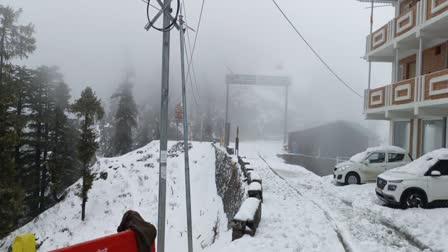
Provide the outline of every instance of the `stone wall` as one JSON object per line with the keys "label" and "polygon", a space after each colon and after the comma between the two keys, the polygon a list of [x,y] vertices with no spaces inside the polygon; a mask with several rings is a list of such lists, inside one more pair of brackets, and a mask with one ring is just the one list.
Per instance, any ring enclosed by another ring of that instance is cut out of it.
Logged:
{"label": "stone wall", "polygon": [[236,162],[232,161],[231,157],[228,156],[224,149],[215,146],[215,153],[216,157],[215,168],[215,177],[218,195],[222,198],[223,202],[224,210],[226,214],[228,221],[228,226],[230,229],[230,223],[234,216],[238,211],[242,203],[244,196],[244,190],[241,177],[239,166]]}

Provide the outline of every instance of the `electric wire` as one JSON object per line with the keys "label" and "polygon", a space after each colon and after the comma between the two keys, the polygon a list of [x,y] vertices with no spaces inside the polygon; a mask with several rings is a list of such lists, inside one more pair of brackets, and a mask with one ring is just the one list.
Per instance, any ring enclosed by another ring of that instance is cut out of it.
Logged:
{"label": "electric wire", "polygon": [[[190,82],[190,86],[194,96],[195,89],[194,91],[193,87],[193,80],[194,78],[194,84],[198,98],[199,101],[200,99],[200,93],[198,88],[197,81],[193,60],[192,53],[193,55],[191,44],[190,34],[189,29],[186,29],[186,34],[188,46],[187,51],[187,53],[189,49],[190,57],[187,56],[187,66],[188,64],[187,77]],[[185,18],[186,20],[187,18],[186,6],[184,0],[182,0],[182,6]],[[193,74],[189,73],[191,69]],[[193,75],[193,79],[192,80],[192,75]]]}
{"label": "electric wire", "polygon": [[312,46],[299,31],[296,27],[291,21],[275,0],[272,0],[272,1],[283,16],[295,31],[298,35],[314,54],[319,60],[339,81],[341,83],[357,96],[362,98],[362,95],[360,94],[355,90],[340,77],[325,61],[317,52]]}
{"label": "electric wire", "polygon": [[[202,0],[201,8],[200,12],[197,26],[195,36],[194,41],[191,52],[190,56],[190,64],[193,62],[193,59],[197,43],[197,41],[201,25],[205,3],[205,0]],[[188,65],[187,71],[187,75],[191,75],[190,69],[191,71],[191,66],[192,65]],[[196,88],[197,90],[197,86],[196,84]]]}

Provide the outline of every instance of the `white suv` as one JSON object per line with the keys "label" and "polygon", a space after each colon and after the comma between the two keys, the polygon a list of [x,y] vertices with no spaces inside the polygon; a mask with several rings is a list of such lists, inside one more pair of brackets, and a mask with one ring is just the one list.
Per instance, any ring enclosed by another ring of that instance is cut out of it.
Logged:
{"label": "white suv", "polygon": [[378,176],[376,192],[378,198],[387,203],[401,206],[407,208],[420,207],[424,207],[429,203],[439,201],[444,201],[448,200],[448,149],[441,149],[429,153],[409,164],[386,172]]}
{"label": "white suv", "polygon": [[334,179],[337,183],[350,184],[356,184],[365,183],[370,181],[374,182],[379,174],[391,169],[402,166],[412,161],[411,157],[408,155],[407,151],[401,148],[393,146],[382,146],[380,147],[370,148],[363,152],[357,154],[350,158],[350,160],[336,165],[333,172]]}

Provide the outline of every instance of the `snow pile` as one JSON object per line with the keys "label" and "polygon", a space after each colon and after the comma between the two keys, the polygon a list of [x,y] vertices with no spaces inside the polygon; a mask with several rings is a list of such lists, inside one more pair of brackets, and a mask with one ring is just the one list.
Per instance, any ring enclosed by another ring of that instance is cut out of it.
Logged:
{"label": "snow pile", "polygon": [[[43,213],[28,224],[12,233],[0,242],[0,251],[6,251],[15,236],[25,232],[34,232],[38,238],[37,244],[41,244],[39,251],[47,251],[103,236],[115,233],[123,214],[130,209],[138,211],[144,219],[157,225],[158,195],[159,141],[154,141],[146,146],[123,156],[114,158],[101,158],[94,166],[94,172],[103,177],[94,181],[86,208],[86,219],[83,223],[80,219],[81,201],[73,192],[80,180],[70,188],[66,199]],[[215,154],[213,146],[209,143],[201,143],[193,142],[190,152],[190,166],[194,247],[195,251],[199,251],[209,246],[218,238],[220,233],[227,230],[227,219],[223,211],[222,199],[217,195],[215,180]],[[183,147],[170,141],[168,147],[170,151],[167,172],[167,210],[166,233],[166,251],[184,251],[187,246],[184,171]]]}
{"label": "snow pile", "polygon": [[262,189],[261,184],[257,182],[253,182],[249,185],[248,190],[251,191],[261,191]]}
{"label": "snow pile", "polygon": [[243,203],[240,208],[238,212],[234,217],[235,220],[244,221],[253,221],[254,219],[255,212],[256,212],[260,204],[260,200],[255,198],[247,198]]}

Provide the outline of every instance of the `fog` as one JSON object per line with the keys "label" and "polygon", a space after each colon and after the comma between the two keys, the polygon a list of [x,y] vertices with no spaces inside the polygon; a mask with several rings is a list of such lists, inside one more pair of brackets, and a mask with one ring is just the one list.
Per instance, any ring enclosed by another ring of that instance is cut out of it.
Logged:
{"label": "fog", "polygon": [[[286,75],[292,80],[289,96],[289,106],[290,110],[289,129],[294,130],[334,120],[351,120],[367,125],[362,113],[363,101],[340,83],[316,58],[305,44],[294,32],[270,0],[238,0],[206,1],[194,57],[197,86],[187,84],[192,113],[200,114],[201,105],[211,102],[223,113],[225,88],[225,75],[230,72],[243,74]],[[58,65],[72,91],[72,96],[76,98],[86,85],[90,85],[106,103],[124,76],[125,69],[132,69],[135,73],[135,95],[138,104],[153,102],[159,105],[160,90],[162,33],[154,30],[146,31],[142,28],[146,23],[146,4],[139,0],[128,1],[108,0],[79,0],[75,1],[61,0],[3,0],[2,4],[24,9],[20,22],[32,22],[36,29],[37,49],[29,58],[19,63],[34,67],[41,65]],[[336,72],[361,95],[367,87],[368,64],[363,57],[369,26],[370,12],[369,5],[352,0],[335,1],[329,0],[299,1],[295,0],[277,0],[279,4],[311,44]],[[250,119],[266,122],[277,119],[270,115],[277,114],[281,119],[283,104],[283,93],[269,88],[249,89],[242,88],[241,99],[257,99],[249,106],[260,106],[258,115],[250,115]],[[178,31],[172,30],[171,39],[170,97],[172,103],[179,101],[180,85],[180,56]],[[390,83],[391,75],[390,64],[374,63],[371,86],[382,86]],[[186,0],[186,22],[191,27],[196,27],[202,0]],[[380,28],[393,17],[393,7],[375,8],[374,28]],[[248,116],[233,106],[231,110],[231,120],[235,125]],[[387,129],[384,123],[370,122],[369,126],[380,134]],[[197,92],[197,107],[191,95],[192,88]],[[190,39],[194,39],[194,33],[190,30]],[[232,94],[240,92],[236,86]],[[262,114],[269,107],[269,114]]]}

